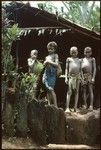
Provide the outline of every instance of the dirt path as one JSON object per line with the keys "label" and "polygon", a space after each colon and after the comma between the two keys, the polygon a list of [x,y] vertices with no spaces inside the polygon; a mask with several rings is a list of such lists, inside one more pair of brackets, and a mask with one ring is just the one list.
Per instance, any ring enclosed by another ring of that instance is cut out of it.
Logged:
{"label": "dirt path", "polygon": [[50,144],[46,146],[39,146],[33,143],[31,139],[27,138],[28,139],[22,138],[8,138],[10,139],[6,138],[3,138],[2,141],[2,149],[84,149],[82,150],[87,149],[92,149],[90,150],[95,149],[99,149],[101,148],[97,146],[93,147],[86,145],[66,145],[54,144]]}

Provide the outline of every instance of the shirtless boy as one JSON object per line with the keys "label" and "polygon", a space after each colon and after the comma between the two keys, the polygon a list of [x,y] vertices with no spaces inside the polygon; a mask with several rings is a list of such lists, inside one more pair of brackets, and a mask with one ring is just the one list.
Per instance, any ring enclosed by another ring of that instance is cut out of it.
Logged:
{"label": "shirtless boy", "polygon": [[91,57],[92,53],[92,51],[91,47],[86,47],[84,50],[84,54],[85,56],[82,60],[82,65],[81,63],[82,71],[83,82],[84,80],[83,85],[83,96],[84,104],[84,108],[87,108],[87,101],[86,103],[87,97],[86,93],[87,91],[87,86],[88,86],[90,98],[90,103],[89,110],[93,110],[93,101],[94,97],[93,90],[93,86],[95,81],[96,71],[96,65],[95,58]]}
{"label": "shirtless boy", "polygon": [[65,77],[65,83],[68,84],[68,88],[66,100],[66,111],[64,112],[70,112],[69,106],[71,97],[73,90],[75,93],[75,99],[74,110],[76,113],[78,101],[79,92],[80,76],[81,66],[81,62],[79,58],[77,57],[78,53],[78,51],[77,47],[73,46],[72,48],[71,46],[70,53],[71,57],[68,57],[66,61]]}

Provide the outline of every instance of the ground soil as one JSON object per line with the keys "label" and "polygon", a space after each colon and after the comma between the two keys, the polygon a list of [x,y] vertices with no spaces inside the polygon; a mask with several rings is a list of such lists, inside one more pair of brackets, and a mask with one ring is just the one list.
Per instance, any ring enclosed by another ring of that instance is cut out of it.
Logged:
{"label": "ground soil", "polygon": [[2,149],[84,149],[82,150],[87,149],[92,149],[90,150],[95,149],[100,149],[100,146],[94,146],[92,147],[93,146],[83,145],[67,145],[63,144],[65,145],[55,144],[50,144],[43,146],[41,146],[34,144],[30,138],[17,138],[15,137],[11,138],[3,137],[2,140]]}

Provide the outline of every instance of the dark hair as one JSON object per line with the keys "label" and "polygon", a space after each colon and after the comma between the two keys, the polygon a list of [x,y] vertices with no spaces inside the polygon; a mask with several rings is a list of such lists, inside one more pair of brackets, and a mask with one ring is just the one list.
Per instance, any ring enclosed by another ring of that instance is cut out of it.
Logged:
{"label": "dark hair", "polygon": [[47,45],[47,48],[52,47],[54,47],[56,50],[58,46],[56,42],[52,41],[53,42],[49,42]]}

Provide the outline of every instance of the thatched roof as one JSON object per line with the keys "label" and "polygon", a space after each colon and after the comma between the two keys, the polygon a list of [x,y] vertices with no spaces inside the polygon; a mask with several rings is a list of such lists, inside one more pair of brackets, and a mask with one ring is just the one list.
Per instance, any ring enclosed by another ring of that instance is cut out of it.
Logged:
{"label": "thatched roof", "polygon": [[6,8],[7,12],[9,12],[11,13],[9,17],[11,19],[18,23],[19,27],[24,29],[25,30],[31,30],[36,28],[45,29],[49,28],[62,29],[71,30],[73,32],[79,33],[84,35],[85,36],[92,38],[96,40],[100,40],[100,35],[97,33],[86,28],[80,26],[72,22],[61,17],[58,17],[54,14],[52,14],[43,10],[37,9],[39,8],[34,8],[28,5],[29,4],[25,4],[18,2],[13,2],[8,6]]}

